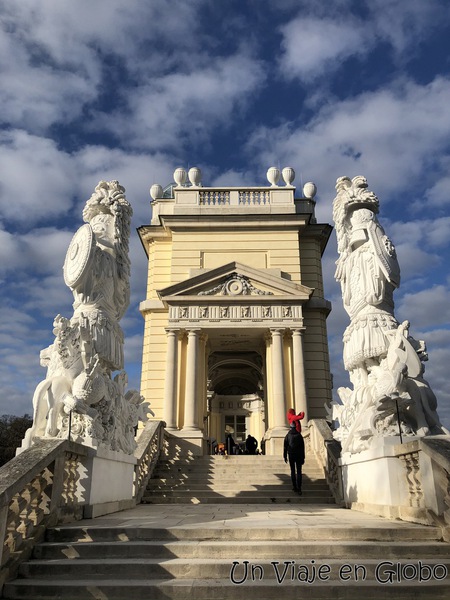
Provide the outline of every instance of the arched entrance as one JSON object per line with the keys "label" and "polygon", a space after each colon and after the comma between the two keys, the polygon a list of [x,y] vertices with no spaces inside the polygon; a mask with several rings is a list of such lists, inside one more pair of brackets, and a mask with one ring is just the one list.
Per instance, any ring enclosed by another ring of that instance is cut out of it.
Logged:
{"label": "arched entrance", "polygon": [[238,352],[226,351],[215,351],[210,354],[208,364],[208,424],[209,436],[219,443],[224,442],[227,434],[231,433],[236,443],[243,447],[248,433],[256,438],[259,444],[264,435],[266,428],[264,393],[264,381],[263,356],[257,351]]}

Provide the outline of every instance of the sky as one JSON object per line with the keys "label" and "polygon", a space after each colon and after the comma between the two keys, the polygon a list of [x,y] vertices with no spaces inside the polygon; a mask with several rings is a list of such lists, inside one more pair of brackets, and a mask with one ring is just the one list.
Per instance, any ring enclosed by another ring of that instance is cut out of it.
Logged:
{"label": "sky", "polygon": [[[124,319],[126,367],[132,387],[140,388],[143,322],[137,306],[145,297],[147,261],[135,229],[151,221],[149,189],[153,183],[169,184],[175,167],[201,167],[204,186],[267,185],[266,172],[270,166],[295,168],[298,196],[305,181],[317,184],[317,221],[332,223],[332,204],[337,177],[363,175],[380,200],[379,220],[396,247],[402,275],[401,287],[395,294],[397,320],[409,319],[413,337],[426,340],[429,356],[425,376],[438,398],[438,411],[444,424],[450,428],[450,389],[448,378],[450,359],[450,13],[447,0],[146,0],[2,0],[0,10],[0,415],[32,413],[32,393],[46,373],[39,363],[39,351],[53,342],[52,323],[57,313],[71,317],[73,296],[63,281],[62,267],[69,242],[82,222],[81,210],[99,181],[119,179],[134,210],[131,245],[132,274],[130,307]],[[334,306],[328,321],[330,356],[335,388],[349,383],[342,362],[342,334],[348,322],[334,274],[337,251],[333,233],[323,259],[326,296]]]}

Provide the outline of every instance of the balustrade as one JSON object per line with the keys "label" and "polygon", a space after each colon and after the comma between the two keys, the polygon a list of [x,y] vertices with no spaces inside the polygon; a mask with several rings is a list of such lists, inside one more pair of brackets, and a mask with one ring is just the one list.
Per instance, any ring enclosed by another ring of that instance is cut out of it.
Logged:
{"label": "balustrade", "polygon": [[259,206],[263,205],[270,204],[270,190],[243,190],[239,192],[239,204],[247,206]]}
{"label": "balustrade", "polygon": [[[16,576],[20,562],[28,558],[35,543],[42,539],[46,527],[81,519],[89,507],[89,484],[92,474],[90,470],[92,449],[67,440],[43,438],[37,441],[30,447],[0,468],[0,589],[6,580]],[[147,422],[138,440],[135,455],[137,462],[134,468],[134,489],[132,501],[139,503],[158,460],[164,444],[164,422]]]}
{"label": "balustrade", "polygon": [[230,204],[230,192],[222,190],[201,190],[199,193],[199,204],[203,206],[224,206]]}

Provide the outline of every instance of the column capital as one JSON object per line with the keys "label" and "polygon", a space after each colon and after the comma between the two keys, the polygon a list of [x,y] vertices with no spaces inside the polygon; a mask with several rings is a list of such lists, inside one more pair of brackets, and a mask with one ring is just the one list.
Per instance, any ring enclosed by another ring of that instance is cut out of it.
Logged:
{"label": "column capital", "polygon": [[187,327],[185,330],[188,335],[191,336],[199,336],[202,331],[202,329],[198,327]]}
{"label": "column capital", "polygon": [[306,327],[298,327],[294,328],[291,328],[292,335],[298,335],[303,336],[304,332],[306,331]]}
{"label": "column capital", "polygon": [[284,327],[272,327],[268,330],[272,333],[280,333],[280,334],[285,332],[286,330],[286,328]]}
{"label": "column capital", "polygon": [[178,333],[182,330],[179,328],[172,328],[168,327],[164,329],[167,335],[172,334],[180,334]]}

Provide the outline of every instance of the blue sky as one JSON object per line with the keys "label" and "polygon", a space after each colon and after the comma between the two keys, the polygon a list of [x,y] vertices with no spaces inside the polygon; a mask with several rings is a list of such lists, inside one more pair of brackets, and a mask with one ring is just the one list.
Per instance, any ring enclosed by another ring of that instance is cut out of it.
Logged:
{"label": "blue sky", "polygon": [[[450,428],[450,304],[449,300],[450,192],[450,14],[447,0],[315,0],[146,0],[3,0],[0,6],[0,305],[0,414],[30,413],[33,390],[46,373],[39,363],[39,351],[53,341],[52,322],[57,313],[71,317],[72,294],[63,282],[62,266],[69,241],[81,222],[82,207],[100,179],[119,179],[134,210],[133,227],[150,223],[149,187],[154,183],[169,184],[175,166],[202,168],[204,185],[268,185],[265,176],[268,166],[294,166],[297,186],[312,180],[318,186],[317,213],[319,221],[330,222],[335,180],[340,176],[365,175],[381,203],[380,220],[397,249],[403,281],[396,295],[396,317],[411,320],[411,334],[427,342],[429,357],[425,374],[438,397],[440,418]],[[143,322],[137,306],[145,297],[146,259],[134,229],[131,244],[132,274],[132,303],[122,323],[126,333],[126,361],[132,387],[139,387]],[[323,259],[326,294],[334,306],[328,322],[330,352],[335,388],[348,382],[342,364],[342,334],[348,321],[333,274],[337,254],[334,234]]]}

